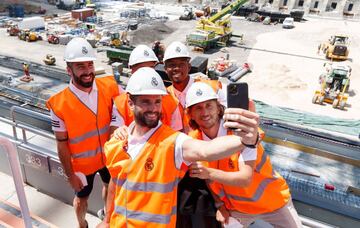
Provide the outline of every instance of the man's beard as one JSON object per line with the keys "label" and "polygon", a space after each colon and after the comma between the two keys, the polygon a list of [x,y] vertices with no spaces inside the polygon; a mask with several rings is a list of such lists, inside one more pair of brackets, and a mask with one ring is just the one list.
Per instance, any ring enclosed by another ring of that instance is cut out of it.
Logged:
{"label": "man's beard", "polygon": [[[89,88],[92,87],[95,76],[94,73],[89,73],[91,74],[83,74],[79,76],[75,76],[75,74],[73,78],[76,83],[77,84],[85,88]],[[85,82],[80,78],[85,77],[90,75],[92,78],[92,80],[88,82]]]}
{"label": "man's beard", "polygon": [[[153,128],[155,128],[158,124],[158,123],[161,118],[161,113],[159,112],[146,112],[142,114],[136,111],[135,110],[134,115],[136,123],[144,127]],[[146,114],[152,114],[150,113],[155,113],[157,114],[157,118],[154,120],[150,120],[145,117]]]}

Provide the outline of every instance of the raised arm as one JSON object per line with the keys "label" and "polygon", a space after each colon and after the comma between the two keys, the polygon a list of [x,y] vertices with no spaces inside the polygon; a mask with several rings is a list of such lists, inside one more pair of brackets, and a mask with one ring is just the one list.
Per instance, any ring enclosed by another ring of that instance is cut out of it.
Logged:
{"label": "raised arm", "polygon": [[225,110],[224,121],[225,119],[224,127],[230,129],[235,129],[232,135],[225,136],[216,138],[210,141],[206,141],[191,139],[186,140],[183,144],[183,156],[184,160],[189,162],[200,161],[209,161],[218,160],[229,156],[237,151],[242,151],[247,146],[253,146],[257,144],[258,140],[259,115],[258,114],[247,110],[235,108],[230,108]]}
{"label": "raised arm", "polygon": [[202,179],[208,179],[212,181],[215,181],[222,184],[235,186],[240,187],[247,187],[251,184],[253,175],[253,171],[256,160],[246,161],[240,164],[239,171],[231,172],[224,171],[219,169],[209,168],[204,166],[199,162],[193,163],[190,167],[190,177],[196,177]]}

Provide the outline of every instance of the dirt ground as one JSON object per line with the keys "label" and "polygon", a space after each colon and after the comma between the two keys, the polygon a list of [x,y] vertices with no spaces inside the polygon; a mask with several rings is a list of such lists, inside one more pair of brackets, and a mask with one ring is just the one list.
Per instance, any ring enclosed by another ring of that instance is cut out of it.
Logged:
{"label": "dirt ground", "polygon": [[[240,43],[238,38],[232,38],[233,42],[230,47],[214,50],[204,54],[192,51],[191,56],[204,55],[209,57],[209,63],[213,60],[229,53],[231,58],[241,65],[245,62],[253,64],[253,71],[241,80],[249,83],[250,97],[270,104],[339,118],[354,119],[359,119],[360,113],[360,77],[358,77],[360,70],[360,32],[358,28],[359,22],[347,20],[315,17],[307,17],[305,22],[295,22],[295,28],[290,30],[282,29],[281,24],[267,26],[260,23],[250,22],[238,17],[233,17],[232,22],[234,34],[244,34],[244,46]],[[347,107],[345,111],[334,109],[328,104],[323,106],[312,104],[311,100],[315,89],[319,88],[318,77],[324,71],[323,64],[327,61],[324,56],[317,54],[317,45],[326,40],[335,33],[344,33],[349,35],[351,40],[350,49],[350,59],[345,62],[352,67],[350,94]],[[53,54],[57,60],[57,67],[64,68],[65,64],[62,60],[64,46],[49,44],[45,41],[30,43],[20,41],[15,37],[8,37],[4,29],[0,29],[0,54],[18,57],[40,63],[47,53]],[[176,40],[185,41],[187,34],[194,30],[196,21],[176,21],[167,22],[162,34],[157,34],[159,24],[156,29],[149,27],[144,28],[149,32],[135,31],[136,36],[141,36],[132,40],[134,45],[141,43],[149,44],[154,40],[160,38],[167,45]],[[100,66],[110,72],[111,68],[107,63],[106,52],[99,52],[96,66]]]}
{"label": "dirt ground", "polygon": [[[231,58],[241,65],[246,61],[253,65],[252,73],[241,79],[249,84],[249,91],[251,98],[270,104],[338,118],[355,119],[360,119],[360,80],[358,76],[360,71],[360,32],[357,28],[360,22],[339,19],[308,17],[306,22],[295,22],[295,29],[282,29],[281,24],[273,25],[265,25],[254,22],[249,22],[239,17],[233,17],[232,24],[235,34],[244,34],[244,45],[240,45],[240,39],[234,38],[231,47],[210,51],[204,55],[209,56],[209,61],[224,56],[229,53]],[[348,34],[351,40],[349,60],[341,63],[352,67],[351,81],[348,104],[345,110],[333,109],[330,104],[323,105],[313,104],[311,101],[315,90],[319,88],[318,79],[319,75],[324,72],[323,63],[328,62],[323,55],[317,54],[317,48],[320,43],[325,41],[336,33]],[[175,40],[185,41],[185,30],[190,32],[194,24],[174,21],[173,25],[178,29],[163,41],[167,44]],[[201,54],[192,52],[193,56]]]}

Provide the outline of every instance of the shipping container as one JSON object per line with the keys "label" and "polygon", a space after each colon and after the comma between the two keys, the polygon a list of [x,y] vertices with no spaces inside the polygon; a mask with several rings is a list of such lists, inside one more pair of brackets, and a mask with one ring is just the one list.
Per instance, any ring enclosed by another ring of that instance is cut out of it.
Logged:
{"label": "shipping container", "polygon": [[86,21],[87,18],[90,17],[94,16],[94,9],[90,8],[85,8],[81,9],[73,10],[71,12],[72,18],[78,19],[82,21]]}
{"label": "shipping container", "polygon": [[44,30],[45,28],[45,21],[43,17],[31,17],[29,18],[25,18],[21,21],[18,24],[19,29],[23,29],[38,30]]}

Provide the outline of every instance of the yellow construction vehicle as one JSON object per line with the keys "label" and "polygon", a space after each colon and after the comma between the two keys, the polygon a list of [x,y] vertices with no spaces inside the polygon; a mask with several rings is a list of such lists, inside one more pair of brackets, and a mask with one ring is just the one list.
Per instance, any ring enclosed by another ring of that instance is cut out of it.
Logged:
{"label": "yellow construction vehicle", "polygon": [[49,54],[47,54],[45,58],[44,60],[43,58],[44,63],[47,65],[54,65],[56,61],[55,57],[53,55]]}
{"label": "yellow construction vehicle", "polygon": [[16,24],[12,24],[7,30],[7,32],[8,32],[10,36],[17,36],[19,34],[20,30]]}
{"label": "yellow construction vehicle", "polygon": [[335,65],[329,64],[327,68],[327,73],[321,75],[319,79],[321,86],[321,90],[316,90],[314,95],[312,99],[312,103],[316,104],[317,103],[321,105],[325,102],[331,104],[333,108],[340,108],[342,111],[345,108],[349,94],[348,94],[350,83],[351,67],[343,65]]}
{"label": "yellow construction vehicle", "polygon": [[36,41],[40,38],[39,37],[36,33],[31,31],[28,29],[24,29],[23,31],[22,29],[18,35],[18,38],[21,40],[28,41],[26,42]]}
{"label": "yellow construction vehicle", "polygon": [[117,48],[121,46],[122,44],[121,39],[120,41],[120,36],[119,32],[112,32],[110,35],[111,41],[110,45],[113,47],[116,47]]}
{"label": "yellow construction vehicle", "polygon": [[237,10],[241,5],[245,4],[249,0],[237,0],[232,3],[220,11],[209,18],[202,17],[198,22],[196,26],[196,31],[190,34],[186,38],[187,44],[207,50],[208,49],[214,47],[218,45],[222,45],[223,46],[227,44],[233,34],[232,35],[231,20],[231,14]]}
{"label": "yellow construction vehicle", "polygon": [[333,60],[346,60],[348,59],[349,51],[349,37],[345,35],[339,34],[332,36],[327,42],[320,44],[318,48],[318,52],[322,51],[325,54],[326,58]]}
{"label": "yellow construction vehicle", "polygon": [[127,37],[127,31],[122,31],[121,34],[121,36],[119,32],[112,32],[110,35],[110,40],[111,38],[110,45],[111,46],[116,48],[120,48],[123,45],[129,45],[129,41]]}

